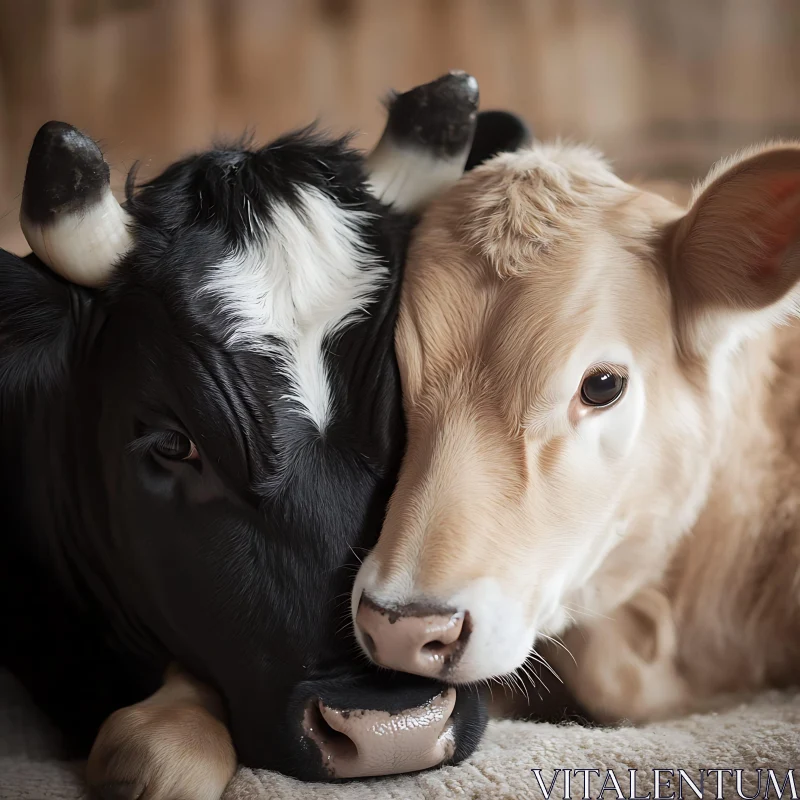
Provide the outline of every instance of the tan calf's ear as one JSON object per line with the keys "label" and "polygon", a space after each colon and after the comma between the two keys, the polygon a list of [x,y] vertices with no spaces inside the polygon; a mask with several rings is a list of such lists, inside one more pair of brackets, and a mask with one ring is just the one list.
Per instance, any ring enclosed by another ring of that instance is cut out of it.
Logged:
{"label": "tan calf's ear", "polygon": [[778,322],[797,310],[797,289],[800,278],[800,146],[784,145],[726,161],[715,167],[697,193],[689,211],[678,224],[673,241],[670,279],[676,296],[679,321],[692,339],[693,348],[701,350],[716,343],[732,326],[741,328],[742,335]]}

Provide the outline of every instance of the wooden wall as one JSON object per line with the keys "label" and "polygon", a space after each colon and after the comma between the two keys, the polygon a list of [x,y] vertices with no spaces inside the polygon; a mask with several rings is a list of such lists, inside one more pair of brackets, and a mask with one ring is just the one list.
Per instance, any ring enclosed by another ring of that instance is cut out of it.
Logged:
{"label": "wooden wall", "polygon": [[367,148],[379,133],[384,118],[379,98],[391,87],[403,90],[452,68],[464,68],[479,77],[484,107],[510,107],[528,116],[540,138],[559,136],[595,142],[614,158],[625,176],[687,178],[699,175],[715,157],[748,143],[776,135],[800,135],[800,4],[795,0],[0,0],[0,246],[24,249],[15,221],[28,146],[38,126],[52,117],[69,121],[101,140],[113,166],[116,187],[134,160],[142,158],[145,176],[185,151],[204,146],[214,135],[236,135],[249,125],[262,140],[318,117],[336,132],[354,127],[364,132],[358,143]]}

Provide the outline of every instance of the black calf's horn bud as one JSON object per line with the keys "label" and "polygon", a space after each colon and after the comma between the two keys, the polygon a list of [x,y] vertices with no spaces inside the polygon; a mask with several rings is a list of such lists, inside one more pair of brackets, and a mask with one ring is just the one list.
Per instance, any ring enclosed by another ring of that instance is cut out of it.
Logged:
{"label": "black calf's horn bud", "polygon": [[128,216],[111,193],[109,168],[95,142],[77,129],[65,123],[52,121],[42,126],[35,137],[29,156],[24,184],[20,217],[21,228],[33,252],[52,269],[74,283],[90,286],[98,286],[106,283],[118,258],[128,250],[132,242],[127,226]]}
{"label": "black calf's horn bud", "polygon": [[475,131],[479,98],[478,84],[475,78],[462,71],[453,71],[429,83],[417,87],[403,94],[392,94],[387,102],[388,118],[383,135],[367,161],[373,193],[382,201],[402,211],[418,211],[437,194],[460,178],[464,171]]}

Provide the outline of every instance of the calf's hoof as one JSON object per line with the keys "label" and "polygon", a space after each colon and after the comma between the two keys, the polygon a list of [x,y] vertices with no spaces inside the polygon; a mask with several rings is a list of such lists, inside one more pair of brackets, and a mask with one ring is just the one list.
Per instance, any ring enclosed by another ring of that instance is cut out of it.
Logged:
{"label": "calf's hoof", "polygon": [[93,746],[87,765],[87,779],[92,800],[219,800],[236,769],[236,755],[227,729],[221,721],[200,705],[166,706],[145,702],[118,710],[104,723]]}

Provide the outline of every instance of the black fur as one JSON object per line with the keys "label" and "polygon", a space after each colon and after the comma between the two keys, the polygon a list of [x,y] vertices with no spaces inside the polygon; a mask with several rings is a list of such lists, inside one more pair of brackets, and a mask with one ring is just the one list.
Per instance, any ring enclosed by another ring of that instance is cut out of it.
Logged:
{"label": "black fur", "polygon": [[479,92],[477,82],[474,78],[463,72],[452,72],[434,81],[417,87],[403,94],[391,94],[386,103],[391,109],[386,131],[396,143],[418,148],[438,157],[454,157],[463,152],[471,143],[478,111]]}
{"label": "black fur", "polygon": [[498,110],[481,112],[478,117],[471,150],[465,168],[467,172],[497,154],[504,152],[513,152],[531,145],[533,138],[532,132],[524,120],[511,112]]}
{"label": "black fur", "polygon": [[[397,709],[419,705],[442,689],[437,683],[369,668],[348,632],[348,594],[360,551],[374,544],[402,455],[404,433],[392,336],[402,267],[413,219],[392,213],[366,193],[362,157],[345,143],[304,130],[257,150],[242,144],[181,160],[128,198],[136,244],[102,292],[78,288],[53,275],[33,257],[22,259],[0,250],[0,489],[5,523],[0,543],[1,664],[11,668],[64,732],[71,754],[85,752],[106,715],[153,692],[168,661],[173,659],[215,686],[225,699],[238,756],[247,765],[274,768],[305,779],[326,779],[320,755],[300,729],[303,705],[316,696],[335,706]],[[269,221],[276,202],[295,203],[299,186],[315,187],[343,209],[373,212],[363,237],[392,276],[367,309],[369,315],[326,344],[336,415],[323,437],[288,405],[285,379],[272,357],[226,347],[229,323],[210,296],[196,292],[206,271],[254,236],[249,215],[241,213],[245,199],[261,219]],[[478,693],[459,689],[456,713],[457,761],[473,751],[486,721]],[[169,461],[153,445],[168,431],[182,432],[199,446],[201,463]]]}

